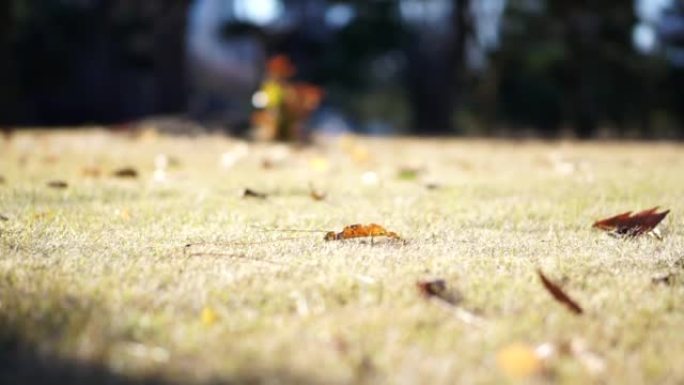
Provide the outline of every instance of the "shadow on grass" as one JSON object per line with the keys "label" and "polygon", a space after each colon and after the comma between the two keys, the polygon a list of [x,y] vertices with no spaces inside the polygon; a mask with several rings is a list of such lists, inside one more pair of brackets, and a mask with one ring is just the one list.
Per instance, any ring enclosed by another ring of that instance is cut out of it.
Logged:
{"label": "shadow on grass", "polygon": [[[3,343],[0,347],[0,384],[35,385],[51,384],[70,385],[95,385],[99,384],[116,385],[177,385],[190,383],[187,381],[178,381],[157,376],[150,376],[134,377],[116,373],[106,367],[97,364],[72,361],[44,355],[29,347],[22,346],[21,342],[17,341],[12,344]],[[319,384],[323,382],[306,378],[299,377],[293,374],[281,372],[263,372],[251,375],[237,375],[230,378],[199,382],[190,382],[191,384],[208,385],[253,384]]]}
{"label": "shadow on grass", "polygon": [[149,385],[172,385],[183,384],[206,385],[241,384],[321,384],[325,381],[306,377],[280,369],[268,370],[259,370],[252,367],[247,367],[225,377],[217,377],[210,380],[193,380],[185,376],[179,380],[167,375],[131,375],[119,373],[101,363],[70,358],[50,352],[52,346],[59,343],[67,334],[80,331],[85,327],[90,314],[100,309],[99,304],[95,301],[55,292],[48,295],[42,290],[25,291],[12,284],[12,280],[0,273],[0,384],[36,385],[41,384],[78,385],[82,384]]}

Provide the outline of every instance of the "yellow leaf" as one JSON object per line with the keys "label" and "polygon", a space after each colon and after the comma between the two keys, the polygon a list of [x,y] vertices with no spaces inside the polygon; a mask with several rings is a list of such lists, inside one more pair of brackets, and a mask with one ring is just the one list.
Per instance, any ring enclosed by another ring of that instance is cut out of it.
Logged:
{"label": "yellow leaf", "polygon": [[204,307],[201,313],[201,320],[204,325],[210,326],[214,324],[218,319],[218,315],[216,313],[212,308],[208,307]]}
{"label": "yellow leaf", "polygon": [[513,378],[525,378],[539,373],[543,369],[543,365],[542,361],[535,351],[534,347],[521,343],[513,343],[499,350],[497,354],[497,363],[500,369],[507,375]]}

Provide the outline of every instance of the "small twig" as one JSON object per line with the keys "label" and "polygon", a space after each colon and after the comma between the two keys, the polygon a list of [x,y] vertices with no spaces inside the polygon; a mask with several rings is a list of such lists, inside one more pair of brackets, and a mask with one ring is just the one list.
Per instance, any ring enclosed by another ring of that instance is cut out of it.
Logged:
{"label": "small twig", "polygon": [[457,318],[464,323],[472,326],[479,327],[484,326],[485,320],[481,317],[470,311],[465,309],[464,308],[437,296],[435,296],[430,298],[431,301],[439,306],[443,309],[450,312]]}
{"label": "small twig", "polygon": [[251,258],[243,254],[222,253],[208,252],[196,252],[198,253],[193,253],[186,255],[189,257],[199,257],[203,256],[218,257],[227,257],[236,259],[240,259],[257,262],[261,262],[281,266],[288,266],[287,264],[266,259]]}

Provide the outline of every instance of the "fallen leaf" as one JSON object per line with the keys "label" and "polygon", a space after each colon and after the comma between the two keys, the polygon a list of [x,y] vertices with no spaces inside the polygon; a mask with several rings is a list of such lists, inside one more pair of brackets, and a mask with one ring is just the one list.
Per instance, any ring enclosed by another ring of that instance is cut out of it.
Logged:
{"label": "fallen leaf", "polygon": [[577,302],[572,299],[557,285],[548,279],[539,268],[537,272],[544,286],[551,295],[559,302],[565,305],[569,309],[576,314],[582,314],[583,310]]}
{"label": "fallen leaf", "polygon": [[399,169],[399,170],[397,174],[397,178],[401,180],[410,181],[416,180],[421,173],[422,173],[422,169],[415,167],[406,167]]}
{"label": "fallen leaf", "polygon": [[0,184],[5,184],[6,182],[6,180],[4,176],[0,175]]}
{"label": "fallen leaf", "polygon": [[0,221],[9,221],[9,217],[6,216],[2,214],[0,214]]}
{"label": "fallen leaf", "polygon": [[121,219],[125,221],[127,221],[131,219],[131,215],[129,210],[124,208],[125,209],[118,210],[118,213]]}
{"label": "fallen leaf", "polygon": [[261,168],[267,170],[272,169],[275,167],[275,163],[272,159],[268,158],[265,158],[261,160]]}
{"label": "fallen leaf", "polygon": [[[668,214],[669,210],[658,213],[658,207],[656,207],[633,214],[631,211],[620,214],[604,219],[596,221],[592,227],[607,231],[619,236],[630,237],[634,237],[648,233],[653,233],[656,227]],[[653,234],[658,238],[658,233]]]}
{"label": "fallen leaf", "polygon": [[401,240],[401,238],[394,232],[388,231],[383,227],[377,224],[372,223],[368,225],[355,224],[344,227],[341,232],[337,233],[333,231],[327,232],[324,239],[327,241],[336,240],[343,240],[364,237],[372,237],[384,236],[393,239]]}
{"label": "fallen leaf", "polygon": [[54,181],[49,181],[47,184],[48,187],[56,189],[65,189],[68,187],[68,183],[64,181],[58,180],[52,180]]}
{"label": "fallen leaf", "polygon": [[678,275],[672,272],[667,272],[669,273],[660,274],[652,277],[651,282],[654,284],[660,284],[668,286],[672,285],[676,280],[677,276]]}
{"label": "fallen leaf", "polygon": [[247,198],[266,199],[268,196],[264,193],[258,192],[249,188],[245,188],[247,189],[244,189],[243,194],[242,193],[243,198]]}
{"label": "fallen leaf", "polygon": [[204,325],[209,326],[213,325],[218,320],[218,316],[214,310],[210,307],[204,307],[201,313],[201,321]]}
{"label": "fallen leaf", "polygon": [[316,190],[310,183],[309,187],[310,189],[310,197],[315,201],[322,201],[326,199],[327,195],[325,192],[320,192],[322,191]]}
{"label": "fallen leaf", "polygon": [[446,282],[442,279],[435,279],[431,280],[421,280],[416,283],[416,285],[421,295],[427,298],[435,296],[439,296],[443,295],[446,291]]}
{"label": "fallen leaf", "polygon": [[440,306],[452,314],[464,323],[475,326],[482,326],[484,321],[481,317],[466,309],[462,308],[459,304],[462,300],[461,295],[457,292],[448,289],[446,281],[442,279],[434,279],[430,280],[420,280],[416,282],[416,286],[420,294],[426,299]]}
{"label": "fallen leaf", "polygon": [[91,166],[87,167],[84,167],[81,172],[81,174],[85,177],[99,178],[101,176],[102,172],[100,168],[95,166]]}
{"label": "fallen leaf", "polygon": [[535,347],[522,343],[514,343],[500,349],[497,354],[496,359],[498,365],[502,372],[511,377],[516,379],[520,379],[541,373],[544,367],[543,362],[537,353]]}
{"label": "fallen leaf", "polygon": [[115,171],[114,171],[112,175],[116,177],[123,178],[137,178],[138,176],[138,172],[136,169],[129,167],[125,167],[127,168],[122,168]]}

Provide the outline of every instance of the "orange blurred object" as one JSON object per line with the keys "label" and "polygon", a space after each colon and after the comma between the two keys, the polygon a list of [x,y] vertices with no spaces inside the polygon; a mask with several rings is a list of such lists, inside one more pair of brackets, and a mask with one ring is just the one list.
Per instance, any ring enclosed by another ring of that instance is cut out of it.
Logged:
{"label": "orange blurred object", "polygon": [[272,77],[282,79],[288,78],[293,76],[296,72],[296,68],[290,59],[285,55],[275,55],[268,60],[267,65],[267,73]]}

